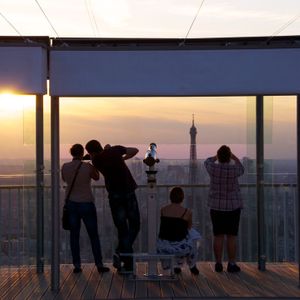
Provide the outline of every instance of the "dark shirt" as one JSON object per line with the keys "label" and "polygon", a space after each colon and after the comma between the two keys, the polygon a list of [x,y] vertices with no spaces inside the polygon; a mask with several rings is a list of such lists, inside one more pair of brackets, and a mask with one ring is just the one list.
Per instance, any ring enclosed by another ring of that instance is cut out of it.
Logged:
{"label": "dark shirt", "polygon": [[126,147],[120,146],[112,146],[111,148],[105,149],[100,153],[95,156],[92,161],[93,165],[101,172],[104,177],[105,181],[106,188],[109,193],[114,192],[125,192],[125,193],[134,191],[137,187],[136,183],[123,159],[123,155],[126,154]]}
{"label": "dark shirt", "polygon": [[160,228],[159,237],[161,239],[171,241],[181,241],[186,238],[186,237],[188,233],[188,221],[182,218],[176,217],[161,216]]}

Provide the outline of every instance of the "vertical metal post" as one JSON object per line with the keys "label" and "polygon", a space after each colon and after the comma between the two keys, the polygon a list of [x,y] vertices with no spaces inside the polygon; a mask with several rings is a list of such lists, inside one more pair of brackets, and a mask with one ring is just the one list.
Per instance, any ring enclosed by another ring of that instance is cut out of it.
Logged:
{"label": "vertical metal post", "polygon": [[[157,171],[154,170],[154,166],[150,166],[148,171],[146,171],[147,175],[148,189],[148,201],[147,205],[148,211],[148,253],[151,255],[156,254],[156,250],[157,228],[157,202],[156,195],[157,191],[156,184],[156,175]],[[148,277],[155,277],[157,274],[156,265],[157,264],[150,260],[148,266]]]}
{"label": "vertical metal post", "polygon": [[44,136],[43,132],[44,128],[43,123],[43,95],[36,95],[36,228],[37,232],[36,257],[36,269],[37,273],[44,273]]}
{"label": "vertical metal post", "polygon": [[52,201],[51,210],[52,244],[52,250],[51,273],[51,289],[58,292],[60,285],[60,222],[60,185],[59,150],[59,97],[51,97],[51,173],[52,195],[51,199]]}
{"label": "vertical metal post", "polygon": [[263,107],[264,103],[262,94],[256,97],[256,162],[257,176],[256,180],[257,192],[257,218],[258,240],[258,269],[264,272],[266,268],[265,239],[264,200],[264,112]]}
{"label": "vertical metal post", "polygon": [[297,201],[297,222],[298,234],[297,238],[298,254],[298,278],[299,280],[298,285],[300,289],[300,227],[300,178],[300,130],[300,95],[297,95]]}

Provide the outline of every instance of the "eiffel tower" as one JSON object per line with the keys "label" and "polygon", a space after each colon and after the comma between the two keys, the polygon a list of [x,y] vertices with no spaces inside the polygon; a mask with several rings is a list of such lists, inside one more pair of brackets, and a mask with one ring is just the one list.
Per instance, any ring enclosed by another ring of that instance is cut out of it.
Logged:
{"label": "eiffel tower", "polygon": [[192,126],[190,129],[191,142],[190,143],[190,153],[189,172],[189,184],[194,185],[192,184],[196,184],[197,180],[197,159],[196,140],[197,130],[194,124],[194,115],[193,113]]}

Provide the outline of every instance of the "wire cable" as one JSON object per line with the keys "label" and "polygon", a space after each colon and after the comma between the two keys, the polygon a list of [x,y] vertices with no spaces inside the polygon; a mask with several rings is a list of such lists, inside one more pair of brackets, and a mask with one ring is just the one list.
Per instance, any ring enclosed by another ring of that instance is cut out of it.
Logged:
{"label": "wire cable", "polygon": [[295,16],[296,17],[291,18],[288,22],[283,25],[277,30],[268,38],[266,42],[268,43],[269,42],[276,36],[279,34],[292,24],[300,18],[300,13]]}
{"label": "wire cable", "polygon": [[200,5],[195,16],[194,17],[194,18],[188,30],[184,39],[180,44],[180,46],[184,45],[186,40],[187,39],[190,32],[196,20],[203,5],[205,1],[206,0],[202,0]]}
{"label": "wire cable", "polygon": [[[95,25],[96,31],[97,36],[99,36],[98,24],[97,23],[93,10],[91,6],[91,4],[90,4],[92,17]],[[90,2],[90,0],[88,1]]]}
{"label": "wire cable", "polygon": [[0,14],[5,21],[13,28],[16,33],[24,39],[24,38],[18,29],[4,16],[3,13],[0,12]]}
{"label": "wire cable", "polygon": [[52,24],[50,20],[41,6],[38,1],[39,0],[35,0],[35,1],[39,7],[41,11],[45,17],[48,23],[51,27],[57,36],[58,38],[59,36],[57,32]]}
{"label": "wire cable", "polygon": [[95,16],[93,12],[91,7],[90,0],[85,0],[84,3],[85,1],[85,6],[87,11],[90,22],[94,35],[97,36],[99,35],[98,26],[96,21]]}

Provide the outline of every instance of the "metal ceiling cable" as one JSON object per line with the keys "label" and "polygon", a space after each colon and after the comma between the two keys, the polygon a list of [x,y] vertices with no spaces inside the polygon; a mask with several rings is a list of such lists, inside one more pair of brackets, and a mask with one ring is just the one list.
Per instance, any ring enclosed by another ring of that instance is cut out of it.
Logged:
{"label": "metal ceiling cable", "polygon": [[91,5],[90,0],[85,0],[85,4],[87,12],[88,12],[88,16],[90,21],[91,26],[93,30],[93,32],[95,36],[99,36],[98,26],[96,20],[95,16],[91,7]]}
{"label": "metal ceiling cable", "polygon": [[277,30],[268,38],[266,42],[268,43],[269,42],[276,36],[279,34],[288,27],[300,18],[300,13],[298,14],[294,17],[292,18],[286,23]]}
{"label": "metal ceiling cable", "polygon": [[180,44],[180,46],[183,46],[184,45],[187,38],[196,20],[203,5],[205,1],[206,0],[201,0],[201,3],[193,20],[190,26],[184,39]]}
{"label": "metal ceiling cable", "polygon": [[15,32],[25,40],[25,39],[16,27],[3,15],[4,14],[0,12],[0,14],[5,21],[13,28]]}
{"label": "metal ceiling cable", "polygon": [[38,1],[39,0],[35,0],[35,1],[39,7],[46,19],[49,24],[57,36],[58,38],[59,36],[57,32],[52,24],[50,20],[41,6]]}

